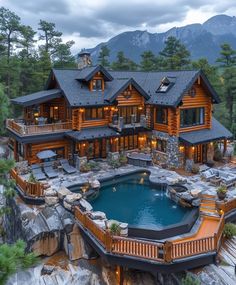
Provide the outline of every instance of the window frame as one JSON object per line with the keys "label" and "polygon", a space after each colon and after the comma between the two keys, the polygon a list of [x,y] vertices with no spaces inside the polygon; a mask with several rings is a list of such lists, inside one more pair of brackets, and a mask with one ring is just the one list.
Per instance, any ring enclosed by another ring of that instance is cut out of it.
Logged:
{"label": "window frame", "polygon": [[[168,108],[166,107],[158,106],[160,107],[156,107],[155,112],[155,123],[164,125],[168,125]],[[163,118],[164,115],[164,120]]]}
{"label": "window frame", "polygon": [[97,120],[101,120],[105,119],[105,115],[104,108],[100,107],[101,108],[85,108],[84,116],[84,120],[87,121]]}
{"label": "window frame", "polygon": [[[182,109],[180,111],[180,128],[186,128],[205,125],[205,107],[196,107],[192,108],[188,108]],[[188,121],[190,122],[187,122]]]}
{"label": "window frame", "polygon": [[[102,81],[102,79],[93,79],[92,82],[92,91],[102,91],[103,86]],[[99,85],[96,83],[100,82],[100,85]]]}
{"label": "window frame", "polygon": [[167,140],[162,139],[158,138],[156,140],[156,150],[160,152],[165,153],[167,152]]}

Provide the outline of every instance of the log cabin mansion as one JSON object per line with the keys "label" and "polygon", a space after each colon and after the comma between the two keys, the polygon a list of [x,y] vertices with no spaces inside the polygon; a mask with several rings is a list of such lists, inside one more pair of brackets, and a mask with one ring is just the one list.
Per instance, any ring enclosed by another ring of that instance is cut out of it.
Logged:
{"label": "log cabin mansion", "polygon": [[214,153],[214,142],[222,142],[226,151],[227,141],[233,135],[213,117],[213,105],[220,102],[219,98],[202,71],[198,70],[190,71],[175,71],[155,72],[111,71],[99,65],[95,66],[89,65],[89,52],[80,52],[79,69],[52,69],[44,90],[26,96],[15,98],[11,102],[23,107],[23,119],[18,120],[8,119],[7,123],[10,139],[10,147],[16,161],[27,160],[30,164],[38,162],[37,153],[42,150],[53,150],[60,157],[74,160],[104,158],[115,158],[120,153],[126,151],[151,149],[153,158],[156,163],[165,164],[177,168],[183,167],[187,161],[202,163],[212,160]]}

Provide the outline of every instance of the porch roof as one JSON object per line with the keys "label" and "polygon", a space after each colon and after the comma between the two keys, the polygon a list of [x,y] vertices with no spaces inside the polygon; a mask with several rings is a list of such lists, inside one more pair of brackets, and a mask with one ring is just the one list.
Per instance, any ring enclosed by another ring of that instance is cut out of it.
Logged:
{"label": "porch roof", "polygon": [[212,128],[210,129],[204,129],[196,131],[185,132],[180,134],[179,139],[183,142],[190,145],[194,145],[213,141],[223,139],[229,139],[233,137],[232,133],[214,118],[212,118]]}
{"label": "porch roof", "polygon": [[119,133],[112,129],[108,127],[98,127],[96,128],[90,128],[84,129],[80,131],[74,131],[68,132],[67,131],[66,136],[76,141],[82,141],[100,138],[117,137],[121,136],[120,135]]}
{"label": "porch roof", "polygon": [[11,98],[11,102],[12,102],[15,104],[21,105],[25,107],[29,106],[46,102],[46,101],[62,97],[62,93],[60,89],[48,89],[50,90],[45,90],[30,94],[30,95],[23,96],[12,99]]}

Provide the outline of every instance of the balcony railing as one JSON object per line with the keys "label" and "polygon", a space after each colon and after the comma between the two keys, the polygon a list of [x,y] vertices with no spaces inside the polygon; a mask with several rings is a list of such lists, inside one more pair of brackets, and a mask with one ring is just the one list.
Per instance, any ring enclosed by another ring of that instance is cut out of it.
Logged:
{"label": "balcony railing", "polygon": [[63,122],[57,123],[48,124],[36,125],[26,125],[22,122],[18,122],[12,119],[8,119],[6,122],[6,128],[17,133],[22,136],[34,135],[39,134],[49,133],[56,132],[61,132],[67,130],[71,130],[72,128],[72,122],[70,121]]}
{"label": "balcony railing", "polygon": [[146,121],[146,117],[145,115],[141,115],[140,118],[138,118],[134,115],[129,116],[131,117],[125,118],[124,118],[120,116],[113,116],[112,118],[112,122],[110,125],[110,126],[119,130],[121,130],[127,128],[131,128],[142,127],[146,128],[147,124]]}

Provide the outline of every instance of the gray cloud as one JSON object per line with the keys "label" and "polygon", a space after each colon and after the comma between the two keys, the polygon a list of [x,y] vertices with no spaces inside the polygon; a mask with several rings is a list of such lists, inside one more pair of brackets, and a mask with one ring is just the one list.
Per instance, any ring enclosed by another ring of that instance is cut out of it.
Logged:
{"label": "gray cloud", "polygon": [[121,0],[117,1],[105,0],[91,0],[87,1],[81,0],[23,0],[19,2],[19,0],[0,0],[0,4],[8,8],[13,11],[21,17],[24,24],[31,25],[36,29],[40,19],[46,20],[55,23],[58,30],[62,31],[66,36],[73,35],[77,37],[104,39],[113,36],[121,31],[135,29],[149,29],[158,27],[160,25],[183,21],[189,11],[201,8],[204,11],[208,10],[212,12],[221,13],[230,9],[233,5],[234,0],[226,0],[216,3],[216,0],[136,0]]}

